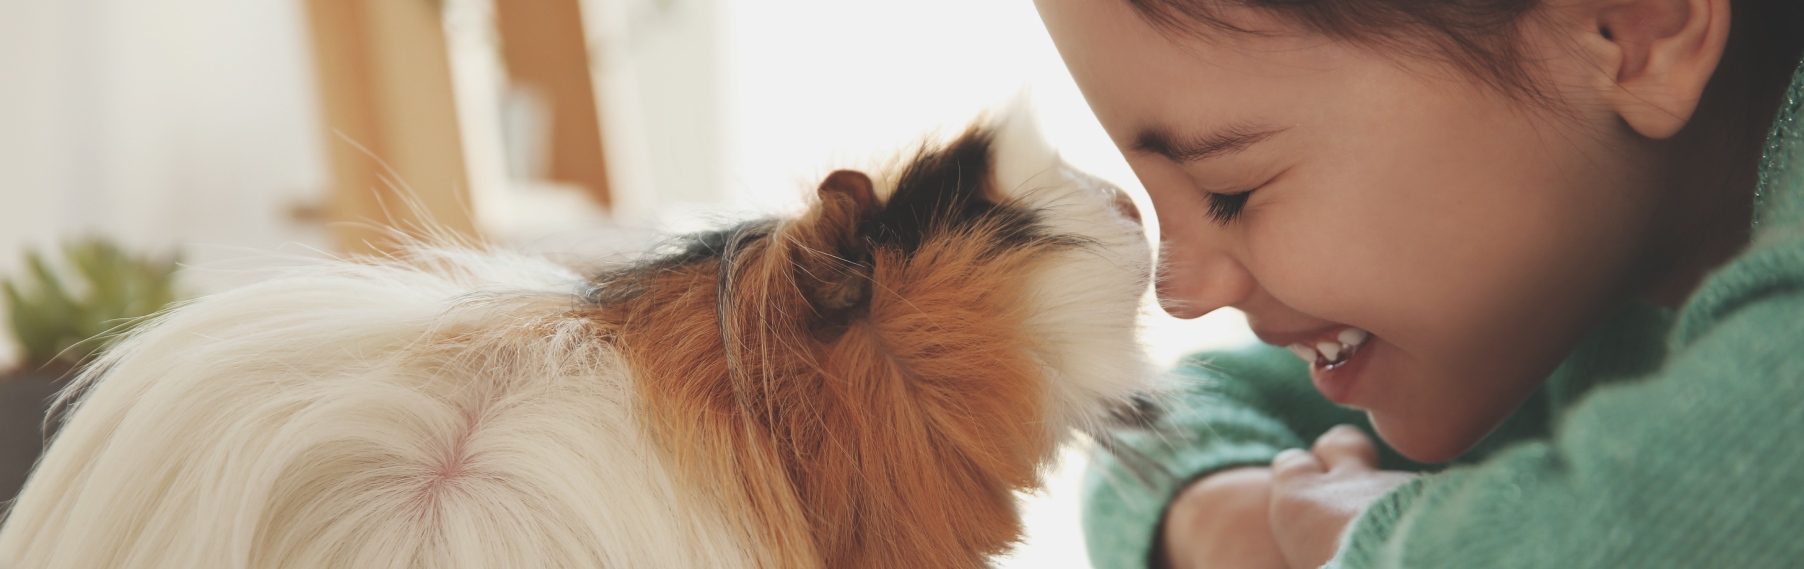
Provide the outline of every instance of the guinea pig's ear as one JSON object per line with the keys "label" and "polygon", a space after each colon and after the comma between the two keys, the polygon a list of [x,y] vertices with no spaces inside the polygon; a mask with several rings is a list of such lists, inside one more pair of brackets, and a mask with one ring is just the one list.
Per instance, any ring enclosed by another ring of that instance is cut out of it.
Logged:
{"label": "guinea pig's ear", "polygon": [[855,220],[860,219],[875,209],[876,203],[875,191],[871,179],[864,173],[852,170],[840,170],[830,173],[822,183],[818,191],[824,207],[845,207],[852,213]]}
{"label": "guinea pig's ear", "polygon": [[859,224],[874,213],[878,205],[872,181],[865,173],[849,170],[839,170],[828,175],[818,189],[819,206],[805,219],[800,240],[808,246],[796,252],[797,278],[815,309],[829,325],[842,325],[857,314],[868,304],[870,290],[871,256],[869,247],[858,234]]}

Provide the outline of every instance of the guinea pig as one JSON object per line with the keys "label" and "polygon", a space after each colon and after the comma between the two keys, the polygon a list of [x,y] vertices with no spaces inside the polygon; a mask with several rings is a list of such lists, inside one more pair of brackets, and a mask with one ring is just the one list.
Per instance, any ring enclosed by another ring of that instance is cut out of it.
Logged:
{"label": "guinea pig", "polygon": [[642,260],[586,275],[547,260],[472,247],[417,247],[389,258],[329,262],[176,307],[135,330],[81,374],[61,398],[67,418],[0,529],[0,564],[14,568],[698,568],[980,568],[1020,539],[1015,492],[1034,489],[1060,444],[1105,422],[1155,381],[1136,336],[1141,300],[1150,283],[1150,249],[1132,206],[1115,187],[1067,167],[1041,139],[1031,119],[1018,112],[978,123],[951,141],[929,143],[891,169],[832,172],[801,215],[752,221],[677,239]]}

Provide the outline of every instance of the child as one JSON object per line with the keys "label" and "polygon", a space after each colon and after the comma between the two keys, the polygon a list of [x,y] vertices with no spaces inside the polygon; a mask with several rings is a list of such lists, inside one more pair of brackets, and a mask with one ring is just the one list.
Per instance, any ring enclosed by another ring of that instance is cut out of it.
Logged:
{"label": "child", "polygon": [[1793,527],[1804,515],[1804,456],[1793,436],[1804,429],[1804,151],[1798,115],[1804,88],[1791,81],[1804,45],[1804,3],[1783,0],[1037,0],[1042,17],[1087,99],[1152,196],[1163,232],[1159,294],[1169,313],[1185,318],[1235,306],[1268,347],[1192,358],[1177,371],[1187,390],[1153,432],[1122,435],[1131,451],[1156,460],[1152,475],[1105,456],[1088,489],[1086,526],[1096,567],[1785,567],[1804,557]]}

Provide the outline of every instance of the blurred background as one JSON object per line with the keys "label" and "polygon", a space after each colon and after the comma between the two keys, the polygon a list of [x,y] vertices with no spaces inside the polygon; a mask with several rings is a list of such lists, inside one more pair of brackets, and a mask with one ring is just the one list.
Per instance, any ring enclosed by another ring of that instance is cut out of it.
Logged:
{"label": "blurred background", "polygon": [[[820,175],[839,167],[861,167],[908,149],[930,131],[960,128],[978,113],[1030,91],[1048,136],[1073,165],[1122,185],[1147,209],[1144,193],[1077,93],[1029,2],[1021,0],[321,0],[0,1],[0,278],[6,281],[0,371],[0,499],[11,498],[38,449],[43,404],[74,360],[98,346],[81,339],[176,300],[259,279],[259,269],[302,257],[377,251],[382,223],[412,227],[426,217],[461,234],[570,259],[602,259],[642,248],[661,234],[691,230],[755,212],[794,211]],[[1027,498],[1028,538],[1003,567],[1083,567],[1076,492],[1086,454],[1074,448],[1048,477],[1048,489]],[[1148,348],[1165,364],[1190,350],[1250,341],[1242,319],[1228,310],[1194,321],[1175,321],[1148,305]]]}

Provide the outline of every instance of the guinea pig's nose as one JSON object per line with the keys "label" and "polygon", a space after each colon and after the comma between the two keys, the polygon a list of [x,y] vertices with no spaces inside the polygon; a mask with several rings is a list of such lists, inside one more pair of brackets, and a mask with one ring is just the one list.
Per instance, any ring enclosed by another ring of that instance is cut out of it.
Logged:
{"label": "guinea pig's nose", "polygon": [[1112,204],[1118,213],[1140,225],[1144,225],[1142,217],[1137,207],[1129,196],[1122,189],[1111,186],[1106,187],[1112,199]]}

